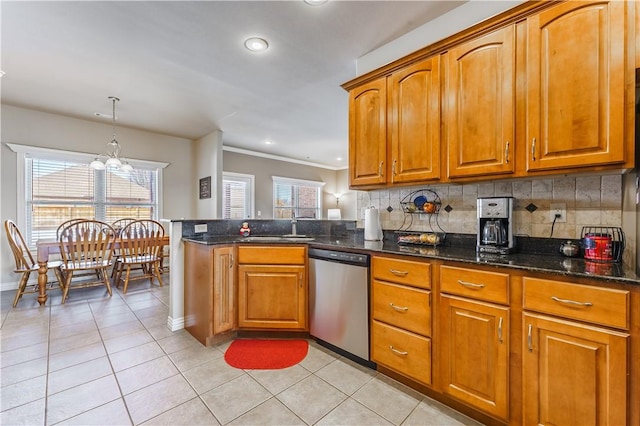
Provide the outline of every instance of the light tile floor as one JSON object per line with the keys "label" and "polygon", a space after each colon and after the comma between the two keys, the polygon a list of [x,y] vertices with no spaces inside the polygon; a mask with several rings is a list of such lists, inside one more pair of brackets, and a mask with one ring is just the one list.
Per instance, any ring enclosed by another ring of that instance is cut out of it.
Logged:
{"label": "light tile floor", "polygon": [[103,288],[71,289],[66,305],[60,305],[60,291],[52,291],[45,307],[39,307],[35,295],[25,295],[17,307],[12,309],[13,292],[0,292],[0,424],[5,425],[133,425],[443,425],[478,425],[478,423],[373,370],[360,366],[310,341],[308,356],[298,365],[283,370],[241,370],[226,365],[223,355],[229,343],[214,347],[204,347],[185,331],[170,332],[167,326],[169,287],[150,286],[148,282],[133,282],[125,296],[119,289],[109,298]]}

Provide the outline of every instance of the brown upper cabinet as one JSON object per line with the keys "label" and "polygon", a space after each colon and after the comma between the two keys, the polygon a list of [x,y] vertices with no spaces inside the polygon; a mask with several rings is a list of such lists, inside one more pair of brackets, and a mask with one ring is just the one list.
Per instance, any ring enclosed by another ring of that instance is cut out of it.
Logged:
{"label": "brown upper cabinet", "polygon": [[350,182],[352,186],[378,186],[390,183],[413,182],[436,180],[440,177],[440,58],[436,56],[410,65],[387,76],[382,77],[356,88],[350,92]]}
{"label": "brown upper cabinet", "polygon": [[390,108],[388,112],[390,119],[389,139],[391,143],[391,183],[435,180],[440,178],[440,60],[439,55],[412,65],[394,73],[389,78]]}
{"label": "brown upper cabinet", "polygon": [[452,178],[485,175],[512,174],[515,170],[514,164],[515,140],[515,34],[514,24],[460,45],[450,50],[445,56],[447,60],[445,95],[446,103],[446,124],[445,129],[448,151],[448,176]]}
{"label": "brown upper cabinet", "polygon": [[567,2],[551,8],[529,18],[527,24],[527,117],[526,134],[527,171],[533,171],[623,163],[625,159],[625,95],[626,7],[632,7],[632,2],[612,1],[608,2]]}
{"label": "brown upper cabinet", "polygon": [[344,84],[344,88],[350,92],[350,186],[365,189],[399,184],[426,183],[537,176],[576,172],[630,169],[634,167],[635,149],[633,129],[635,92],[633,66],[636,59],[636,18],[637,8],[632,1],[587,1],[541,2],[531,1]]}
{"label": "brown upper cabinet", "polygon": [[386,138],[387,117],[386,112],[386,78],[381,78],[354,89],[350,92],[349,105],[349,155],[350,185],[356,186],[385,184],[387,180],[386,169],[386,153],[387,149]]}

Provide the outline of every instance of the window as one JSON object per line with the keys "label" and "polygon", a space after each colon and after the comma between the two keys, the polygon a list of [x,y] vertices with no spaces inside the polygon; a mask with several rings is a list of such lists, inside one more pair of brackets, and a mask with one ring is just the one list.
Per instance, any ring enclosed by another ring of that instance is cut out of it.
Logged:
{"label": "window", "polygon": [[243,219],[253,217],[254,207],[254,176],[244,174],[228,172],[222,172],[223,181],[222,190],[223,194],[222,201],[222,219]]}
{"label": "window", "polygon": [[18,197],[24,196],[23,200],[18,200],[18,207],[24,206],[23,213],[18,208],[18,218],[24,218],[23,228],[28,245],[34,246],[38,239],[55,239],[58,225],[68,219],[81,217],[95,219],[110,223],[120,218],[129,217],[144,219],[156,219],[160,218],[159,203],[161,163],[129,161],[134,167],[133,172],[124,172],[114,169],[98,171],[89,167],[90,156],[82,154],[13,145],[9,146],[18,153],[18,170],[25,179],[19,180]]}
{"label": "window", "polygon": [[299,218],[321,218],[322,204],[321,189],[325,183],[321,182],[293,179],[273,176],[274,188],[274,219],[290,218],[294,215]]}

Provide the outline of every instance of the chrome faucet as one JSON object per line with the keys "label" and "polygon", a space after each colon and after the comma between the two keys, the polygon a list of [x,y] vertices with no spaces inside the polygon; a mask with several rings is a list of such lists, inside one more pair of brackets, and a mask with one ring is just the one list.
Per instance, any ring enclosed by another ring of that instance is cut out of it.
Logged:
{"label": "chrome faucet", "polygon": [[291,227],[292,225],[291,235],[297,235],[297,221],[294,210],[293,212],[292,210],[291,219]]}

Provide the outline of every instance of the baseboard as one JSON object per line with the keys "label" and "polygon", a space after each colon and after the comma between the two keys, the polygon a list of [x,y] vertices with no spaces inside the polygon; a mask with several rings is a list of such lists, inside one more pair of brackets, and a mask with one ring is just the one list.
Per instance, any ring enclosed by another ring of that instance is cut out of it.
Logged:
{"label": "baseboard", "polygon": [[169,315],[167,322],[167,327],[172,331],[177,331],[183,329],[184,329],[185,323],[184,317],[174,318],[170,317]]}
{"label": "baseboard", "polygon": [[[20,281],[15,281],[11,282],[4,282],[0,283],[0,291],[13,291],[17,290],[19,282]],[[30,285],[32,284],[36,284],[35,280],[33,283],[29,283]]]}

